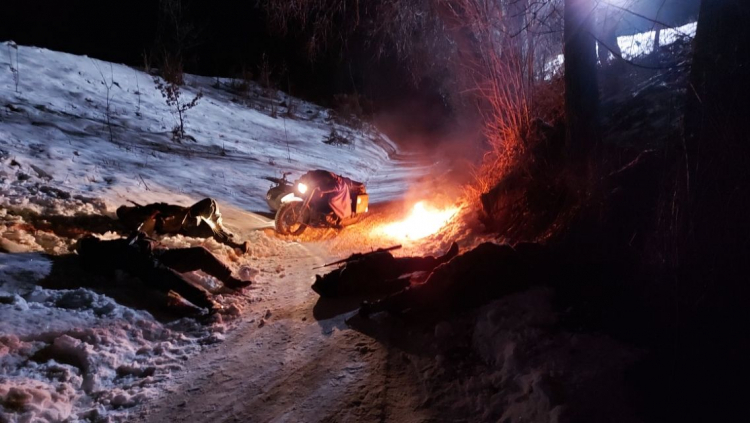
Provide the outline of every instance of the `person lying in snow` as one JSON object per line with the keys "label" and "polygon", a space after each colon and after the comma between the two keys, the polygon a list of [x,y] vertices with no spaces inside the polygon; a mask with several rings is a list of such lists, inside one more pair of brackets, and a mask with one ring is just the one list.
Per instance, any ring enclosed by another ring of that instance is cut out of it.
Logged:
{"label": "person lying in snow", "polygon": [[192,237],[213,237],[216,241],[240,250],[244,253],[249,252],[249,242],[240,243],[234,242],[234,235],[226,231],[222,224],[222,218],[215,199],[206,198],[189,207],[185,207],[163,203],[153,203],[145,205],[122,206],[117,209],[117,216],[124,225],[131,230],[139,230],[149,234],[155,232],[159,234],[180,234]]}
{"label": "person lying in snow", "polygon": [[401,314],[408,311],[426,311],[430,310],[451,311],[477,306],[501,296],[513,293],[548,279],[550,270],[548,252],[543,246],[531,243],[524,243],[514,246],[485,243],[436,268],[423,283],[405,288],[381,300],[373,302],[363,302],[359,311],[360,316],[367,317],[373,313],[385,311],[394,314]]}
{"label": "person lying in snow", "polygon": [[102,273],[110,273],[117,269],[123,270],[140,279],[147,284],[166,293],[172,290],[196,306],[207,308],[211,312],[215,312],[220,307],[212,301],[208,291],[189,282],[181,273],[200,270],[220,280],[226,287],[236,290],[249,286],[252,281],[246,281],[233,277],[231,269],[204,247],[166,249],[142,232],[136,232],[128,238],[112,240],[102,240],[91,235],[79,239],[76,249],[84,267]]}
{"label": "person lying in snow", "polygon": [[458,254],[459,250],[457,243],[453,243],[447,253],[440,257],[394,257],[389,251],[379,250],[366,254],[355,254],[344,260],[345,265],[322,276],[316,274],[316,280],[311,288],[322,297],[335,297],[365,295],[387,294],[396,292],[409,286],[411,278],[403,276],[418,272],[428,272],[449,261]]}

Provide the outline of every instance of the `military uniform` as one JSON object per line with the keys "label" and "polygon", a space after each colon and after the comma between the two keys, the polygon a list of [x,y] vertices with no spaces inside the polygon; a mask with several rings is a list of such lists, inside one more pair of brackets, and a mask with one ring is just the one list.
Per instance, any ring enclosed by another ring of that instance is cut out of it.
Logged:
{"label": "military uniform", "polygon": [[126,239],[102,240],[92,236],[83,237],[77,244],[77,251],[85,268],[103,273],[108,273],[118,269],[126,271],[156,289],[165,292],[172,290],[195,305],[213,310],[217,307],[211,299],[211,295],[208,291],[189,282],[181,273],[200,270],[216,278],[229,288],[238,289],[251,284],[233,277],[231,269],[203,247],[169,249],[160,247],[157,241],[147,237],[144,233],[140,232]]}
{"label": "military uniform", "polygon": [[124,225],[132,230],[139,229],[145,233],[172,234],[180,234],[193,237],[213,237],[216,241],[234,248],[238,248],[247,254],[249,247],[249,243],[239,243],[234,241],[234,236],[225,230],[222,223],[222,218],[216,201],[210,198],[206,198],[189,207],[185,207],[163,203],[153,203],[142,206],[122,206],[117,209],[117,216]]}
{"label": "military uniform", "polygon": [[345,265],[322,276],[316,274],[316,280],[312,287],[315,292],[324,297],[332,297],[385,294],[396,292],[410,285],[410,279],[401,276],[419,272],[427,272],[431,271],[441,264],[446,262],[458,254],[458,245],[454,243],[448,253],[440,257],[395,257],[387,251],[377,251],[367,254],[356,254],[345,260]]}

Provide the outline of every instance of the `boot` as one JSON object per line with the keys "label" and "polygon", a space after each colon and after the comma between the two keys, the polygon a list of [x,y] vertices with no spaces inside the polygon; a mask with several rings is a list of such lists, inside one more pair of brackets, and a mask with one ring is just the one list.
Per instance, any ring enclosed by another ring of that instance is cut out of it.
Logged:
{"label": "boot", "polygon": [[459,247],[457,243],[453,242],[451,246],[447,252],[442,256],[438,258],[438,263],[441,264],[445,263],[449,261],[453,258],[458,255],[459,251]]}
{"label": "boot", "polygon": [[247,281],[233,277],[234,276],[229,276],[226,280],[222,281],[224,285],[228,288],[235,290],[240,290],[251,285],[253,281]]}

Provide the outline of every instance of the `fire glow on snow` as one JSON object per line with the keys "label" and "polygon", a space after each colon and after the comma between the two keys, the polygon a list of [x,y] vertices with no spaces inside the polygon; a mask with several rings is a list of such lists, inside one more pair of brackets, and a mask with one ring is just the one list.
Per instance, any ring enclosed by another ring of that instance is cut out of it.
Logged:
{"label": "fire glow on snow", "polygon": [[451,220],[460,209],[457,207],[451,207],[440,210],[427,205],[422,200],[414,205],[410,215],[403,221],[388,224],[380,228],[380,231],[387,236],[398,239],[409,240],[416,240],[424,238],[437,232]]}

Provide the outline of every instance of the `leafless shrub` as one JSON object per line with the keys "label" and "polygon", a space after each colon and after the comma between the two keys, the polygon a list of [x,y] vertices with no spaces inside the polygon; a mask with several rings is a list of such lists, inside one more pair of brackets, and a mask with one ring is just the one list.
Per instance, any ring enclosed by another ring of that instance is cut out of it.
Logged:
{"label": "leafless shrub", "polygon": [[353,140],[351,140],[345,136],[342,135],[337,132],[333,125],[329,134],[323,141],[324,144],[336,146],[340,147],[343,146],[347,146],[354,149],[355,144]]}
{"label": "leafless shrub", "polygon": [[297,105],[295,98],[290,95],[288,95],[286,101],[286,112],[285,114],[287,118],[293,119],[296,117]]}
{"label": "leafless shrub", "polygon": [[144,50],[142,54],[143,64],[143,71],[147,74],[151,74],[154,72],[153,65],[153,54],[148,51]]}
{"label": "leafless shrub", "polygon": [[333,109],[335,113],[336,120],[341,123],[357,128],[361,128],[364,122],[371,116],[372,110],[372,105],[370,101],[362,96],[358,93],[350,94],[338,94],[334,95],[333,103]]}
{"label": "leafless shrub", "polygon": [[185,124],[186,112],[196,106],[203,94],[199,91],[192,99],[188,100],[184,99],[182,89],[184,82],[184,75],[181,60],[170,57],[165,51],[162,61],[161,76],[154,76],[154,83],[159,90],[167,105],[175,116],[177,120],[177,125],[173,128],[172,132],[174,140],[180,142],[186,137]]}
{"label": "leafless shrub", "polygon": [[258,71],[258,80],[262,89],[262,96],[266,98],[275,99],[277,92],[277,86],[272,77],[274,71],[272,66],[271,66],[265,53],[262,56]]}
{"label": "leafless shrub", "polygon": [[[12,74],[16,93],[19,93],[20,74],[19,57],[18,47],[16,43],[12,41],[8,41],[6,44],[8,49],[9,67]],[[15,55],[12,53],[15,52]]]}
{"label": "leafless shrub", "polygon": [[243,97],[247,97],[250,91],[252,84],[253,73],[244,65],[243,65],[238,73],[231,79],[229,88]]}
{"label": "leafless shrub", "polygon": [[137,102],[135,114],[137,117],[141,117],[141,106],[142,100],[141,98],[142,94],[140,88],[139,81],[138,72],[134,72],[134,75],[136,83],[136,89],[135,94],[137,97]]}
{"label": "leafless shrub", "polygon": [[[550,21],[537,21],[537,15],[545,8],[535,9],[532,3],[525,0],[512,0],[497,2],[486,0],[457,0],[452,2],[440,12],[445,20],[461,27],[471,27],[471,38],[459,33],[453,34],[463,48],[460,56],[464,71],[457,73],[459,86],[476,101],[484,124],[484,132],[488,148],[481,163],[475,170],[475,182],[468,187],[469,200],[476,201],[481,193],[486,192],[511,171],[524,156],[524,136],[536,112],[534,91],[540,86],[548,85],[545,64],[546,52],[554,49],[554,44],[534,32],[542,23],[549,27]],[[555,10],[553,2],[546,2],[546,8],[550,14]],[[538,50],[545,54],[539,55]]]}
{"label": "leafless shrub", "polygon": [[114,80],[112,63],[109,64],[110,70],[110,77],[108,81],[100,66],[92,58],[92,62],[100,75],[102,84],[105,88],[105,113],[104,111],[106,125],[108,130],[110,143],[115,141],[112,119],[113,115],[112,105],[113,95],[113,88],[115,85],[120,86]]}
{"label": "leafless shrub", "polygon": [[198,32],[188,17],[186,3],[179,0],[159,0],[159,9],[160,15],[157,42],[157,57],[160,67],[160,76],[154,76],[154,82],[177,122],[172,131],[173,139],[179,143],[186,138],[185,125],[185,118],[186,112],[196,106],[203,94],[199,92],[189,100],[183,97],[184,73],[183,68],[185,52],[198,44]]}

